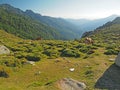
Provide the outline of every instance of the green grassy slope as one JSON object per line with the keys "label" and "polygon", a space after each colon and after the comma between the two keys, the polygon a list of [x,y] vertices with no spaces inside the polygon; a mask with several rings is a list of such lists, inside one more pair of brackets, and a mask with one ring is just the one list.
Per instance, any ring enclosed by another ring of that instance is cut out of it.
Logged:
{"label": "green grassy slope", "polygon": [[[104,49],[106,48],[101,45],[101,47],[97,42],[93,45],[86,45],[80,41],[65,41],[45,40],[39,41],[23,40],[19,38],[7,33],[2,30],[0,30],[0,40],[2,45],[6,45],[10,50],[12,54],[6,55],[0,55],[0,71],[2,71],[6,72],[9,76],[8,78],[2,77],[0,77],[0,90],[59,90],[59,89],[57,85],[57,81],[63,78],[69,77],[85,83],[87,85],[87,89],[85,90],[93,90],[95,85],[97,81],[111,64],[115,63],[111,61],[108,60],[117,56],[115,55],[108,56],[103,53],[107,50]],[[32,59],[33,61],[38,60],[35,64],[35,65],[26,64],[26,61],[28,61]],[[69,69],[71,68],[75,68],[75,72],[70,72]],[[30,58],[25,58],[28,57]]]}
{"label": "green grassy slope", "polygon": [[120,40],[119,42],[120,38],[120,17],[117,18],[111,22],[109,22],[102,26],[97,28],[96,30],[84,33],[83,36],[84,37],[88,37],[86,36],[90,37],[89,36],[94,38],[95,39],[100,41],[104,43],[111,44],[120,44]]}
{"label": "green grassy slope", "polygon": [[22,40],[21,38],[15,36],[8,33],[3,30],[0,30],[0,44],[6,45],[10,45],[14,44],[19,41],[23,41]]}

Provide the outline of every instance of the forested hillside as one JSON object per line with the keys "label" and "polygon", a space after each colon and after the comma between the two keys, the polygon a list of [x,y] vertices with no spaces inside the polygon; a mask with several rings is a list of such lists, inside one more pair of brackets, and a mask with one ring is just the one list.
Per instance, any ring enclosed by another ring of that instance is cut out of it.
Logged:
{"label": "forested hillside", "polygon": [[81,28],[80,30],[80,26],[79,28],[73,24],[64,19],[60,18],[56,18],[48,16],[43,16],[39,14],[35,13],[34,12],[30,10],[26,10],[25,14],[26,14],[32,18],[39,21],[40,22],[41,22],[48,25],[49,26],[50,26],[57,29],[58,31],[61,35],[62,37],[63,35],[64,39],[69,39],[80,38],[80,37],[82,33]]}
{"label": "forested hillside", "polygon": [[30,18],[29,16],[25,15],[23,11],[19,9],[13,7],[7,4],[2,4],[4,5],[0,5],[0,29],[4,30],[9,33],[11,33],[17,36],[21,37],[25,39],[36,39],[38,37],[42,37],[44,39],[60,39],[62,38],[59,33],[56,29],[44,24],[39,22],[35,20]]}
{"label": "forested hillside", "polygon": [[9,33],[11,33],[17,36],[21,37],[25,39],[36,39],[38,37],[42,37],[44,39],[57,39],[68,40],[78,38],[80,38],[81,34],[80,28],[79,28],[72,24],[61,18],[55,18],[47,16],[43,16],[39,14],[35,13],[34,12],[30,10],[26,10],[25,12],[17,8],[15,8],[7,4],[1,4],[0,7],[0,29],[4,30]]}

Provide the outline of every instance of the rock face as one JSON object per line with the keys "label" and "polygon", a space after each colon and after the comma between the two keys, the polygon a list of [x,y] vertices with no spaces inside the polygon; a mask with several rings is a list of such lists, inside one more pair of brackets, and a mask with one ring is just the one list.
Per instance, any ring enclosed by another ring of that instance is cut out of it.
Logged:
{"label": "rock face", "polygon": [[10,52],[10,50],[6,47],[2,45],[0,45],[0,54],[9,54]]}
{"label": "rock face", "polygon": [[59,88],[62,90],[84,90],[86,87],[87,86],[83,83],[73,79],[69,78],[65,78],[59,81]]}
{"label": "rock face", "polygon": [[120,67],[120,51],[115,61],[115,64]]}

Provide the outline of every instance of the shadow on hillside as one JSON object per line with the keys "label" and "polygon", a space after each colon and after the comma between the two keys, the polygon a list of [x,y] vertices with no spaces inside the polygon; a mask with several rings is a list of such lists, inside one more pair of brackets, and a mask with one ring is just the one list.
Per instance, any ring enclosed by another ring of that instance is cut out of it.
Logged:
{"label": "shadow on hillside", "polygon": [[95,85],[95,88],[101,89],[114,90],[120,90],[120,67],[119,67],[114,64],[112,65],[106,70],[102,76],[102,77],[99,78]]}

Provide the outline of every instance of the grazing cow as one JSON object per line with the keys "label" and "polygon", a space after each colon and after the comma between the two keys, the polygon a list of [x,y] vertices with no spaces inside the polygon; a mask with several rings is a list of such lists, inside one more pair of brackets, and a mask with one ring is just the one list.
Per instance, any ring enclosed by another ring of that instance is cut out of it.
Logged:
{"label": "grazing cow", "polygon": [[88,37],[86,37],[85,40],[85,44],[93,44],[94,43],[92,39]]}

